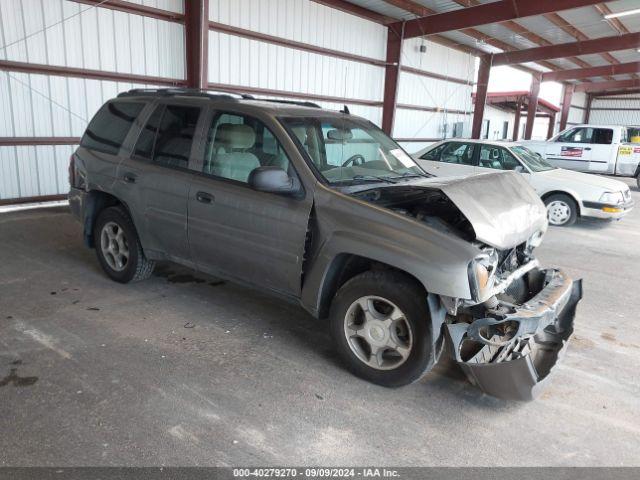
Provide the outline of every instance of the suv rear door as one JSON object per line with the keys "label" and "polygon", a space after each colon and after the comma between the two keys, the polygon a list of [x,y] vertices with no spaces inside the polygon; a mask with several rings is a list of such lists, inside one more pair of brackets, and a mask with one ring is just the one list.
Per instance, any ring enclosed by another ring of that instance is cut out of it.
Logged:
{"label": "suv rear door", "polygon": [[279,166],[299,183],[298,177],[290,159],[295,152],[287,152],[273,130],[253,116],[233,111],[215,111],[205,127],[206,135],[198,174],[193,175],[188,204],[189,215],[188,230],[191,253],[199,269],[215,274],[217,273],[291,296],[296,297],[300,294],[302,266],[312,198],[310,194],[295,197],[257,191],[249,187],[248,176],[253,169],[262,166]]}
{"label": "suv rear door", "polygon": [[193,142],[198,126],[198,119],[203,109],[198,104],[189,104],[157,103],[148,115],[148,119],[140,129],[130,156],[121,163],[118,173],[118,195],[129,207],[143,245],[148,254],[158,256],[188,264],[192,264],[190,257],[187,236],[187,199],[191,177],[189,167]]}

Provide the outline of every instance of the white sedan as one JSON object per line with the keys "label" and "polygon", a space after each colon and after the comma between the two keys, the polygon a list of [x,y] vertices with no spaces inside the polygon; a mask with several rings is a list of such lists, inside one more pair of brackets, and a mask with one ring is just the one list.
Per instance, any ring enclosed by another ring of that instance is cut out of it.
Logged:
{"label": "white sedan", "polygon": [[595,175],[576,172],[554,167],[525,146],[516,142],[494,142],[483,140],[471,140],[456,139],[438,142],[412,155],[428,173],[438,176],[463,176],[491,172],[497,170],[514,170],[522,173],[547,206],[549,222],[553,225],[569,225],[575,222],[578,217],[591,217],[607,219],[619,219],[632,209],[633,203],[628,186],[620,181]]}

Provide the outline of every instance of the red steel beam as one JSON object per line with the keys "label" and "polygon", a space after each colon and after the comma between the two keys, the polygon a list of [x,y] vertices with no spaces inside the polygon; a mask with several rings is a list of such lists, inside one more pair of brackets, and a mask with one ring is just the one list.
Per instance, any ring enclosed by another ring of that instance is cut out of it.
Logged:
{"label": "red steel beam", "polygon": [[586,84],[581,84],[576,86],[575,89],[576,92],[589,92],[608,91],[615,90],[632,89],[640,87],[640,80],[636,79],[632,79],[628,80],[622,80],[605,82],[601,82]]}
{"label": "red steel beam", "polygon": [[612,96],[625,95],[640,93],[640,88],[636,88],[638,89],[630,89],[622,91],[608,91],[592,92],[592,96],[595,98]]}
{"label": "red steel beam", "polygon": [[[525,17],[592,5],[599,3],[602,0],[538,0],[534,2],[530,0],[501,0],[484,4],[464,9],[435,14],[412,20],[406,22],[406,38],[412,38],[425,35],[429,35],[467,28],[492,23],[505,21]],[[401,24],[395,23],[390,26],[397,30]]]}
{"label": "red steel beam", "polygon": [[614,75],[640,73],[640,62],[630,62],[628,63],[578,69],[574,69],[552,72],[547,72],[542,75],[542,81],[560,81],[574,79],[580,79],[594,77],[602,77]]}
{"label": "red steel beam", "polygon": [[390,136],[392,136],[396,109],[398,85],[401,68],[401,57],[404,34],[404,28],[401,28],[399,35],[388,28],[387,41],[386,62],[383,101],[382,124],[382,130]]}
{"label": "red steel beam", "polygon": [[208,83],[208,42],[209,22],[208,18],[209,12],[209,0],[190,0],[185,2],[185,24],[186,66],[187,86],[192,88],[205,89]]}
{"label": "red steel beam", "polygon": [[96,70],[37,64],[31,63],[0,60],[0,70],[46,75],[115,81],[137,83],[166,86],[185,86],[185,80],[151,76],[102,71]]}
{"label": "red steel beam", "polygon": [[571,104],[575,86],[571,84],[565,84],[564,87],[563,93],[562,108],[560,120],[560,132],[566,129],[567,124],[571,107]]}
{"label": "red steel beam", "polygon": [[395,22],[396,18],[389,17],[357,5],[344,0],[312,0],[315,2],[341,11],[347,13],[361,17],[374,22],[385,25]]}
{"label": "red steel beam", "polygon": [[520,128],[522,105],[522,99],[519,99],[516,106],[515,118],[513,134],[513,141],[517,141],[519,138]]}
{"label": "red steel beam", "polygon": [[559,44],[552,46],[538,47],[511,52],[498,53],[494,55],[494,66],[516,64],[578,55],[595,54],[603,52],[628,49],[637,49],[640,44],[640,32],[629,34],[568,43]]}
{"label": "red steel beam", "polygon": [[556,116],[555,112],[554,114],[550,114],[547,135],[547,140],[548,140],[553,136],[555,128]]}
{"label": "red steel beam", "polygon": [[531,139],[537,111],[538,107],[538,101],[541,81],[539,75],[534,75],[532,79],[528,101],[527,123],[525,129],[525,135],[524,139],[529,140]]}
{"label": "red steel beam", "polygon": [[[119,0],[109,0],[106,2],[103,0],[70,0],[74,2],[114,10],[158,19],[168,21],[180,23],[184,22],[184,15],[182,14],[158,8],[146,6],[127,1]],[[188,3],[193,0],[189,0],[184,3]]]}
{"label": "red steel beam", "polygon": [[475,97],[473,123],[472,124],[472,139],[479,139],[481,134],[483,120],[486,101],[491,68],[493,63],[493,55],[489,54],[480,58],[477,82],[477,88]]}

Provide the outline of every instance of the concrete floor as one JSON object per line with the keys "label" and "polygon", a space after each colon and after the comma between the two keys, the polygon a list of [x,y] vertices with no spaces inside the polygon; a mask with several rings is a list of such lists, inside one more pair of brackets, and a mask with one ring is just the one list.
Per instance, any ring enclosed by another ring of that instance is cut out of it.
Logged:
{"label": "concrete floor", "polygon": [[[640,465],[640,339],[637,301],[640,296],[640,207],[620,223],[582,223],[572,228],[552,228],[538,254],[544,264],[563,266],[571,275],[584,278],[585,297],[579,308],[574,339],[547,392],[533,403],[511,403],[484,396],[468,384],[455,365],[445,361],[419,383],[397,390],[384,389],[354,378],[337,364],[326,329],[299,308],[241,288],[165,264],[150,281],[126,286],[109,281],[100,271],[94,252],[81,247],[80,226],[62,208],[6,213],[0,216],[0,379],[0,465],[309,465],[609,465]],[[635,201],[640,206],[640,192],[633,190]]]}

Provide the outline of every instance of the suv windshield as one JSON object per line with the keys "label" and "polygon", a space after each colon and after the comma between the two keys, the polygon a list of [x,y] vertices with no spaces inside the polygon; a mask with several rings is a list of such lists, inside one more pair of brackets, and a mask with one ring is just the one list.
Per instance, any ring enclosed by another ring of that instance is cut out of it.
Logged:
{"label": "suv windshield", "polygon": [[323,177],[331,184],[353,183],[375,181],[395,182],[398,178],[418,176],[428,176],[401,147],[371,123],[344,116],[346,117],[303,118],[297,117],[281,119],[303,147],[306,153]]}
{"label": "suv windshield", "polygon": [[540,172],[555,169],[555,167],[550,164],[539,155],[538,154],[523,146],[512,146],[511,151],[516,154],[521,161],[533,172]]}

